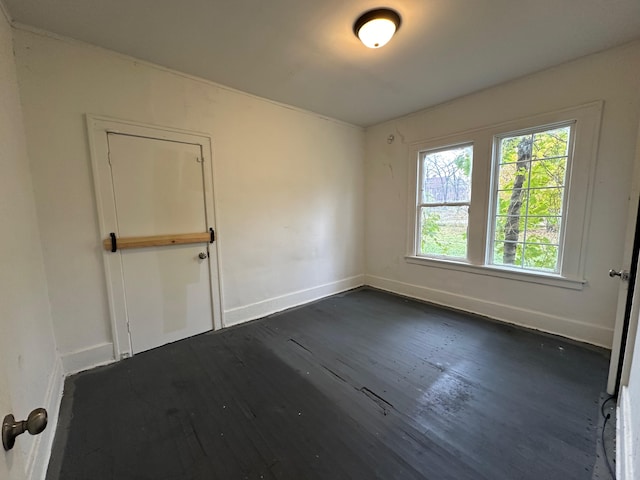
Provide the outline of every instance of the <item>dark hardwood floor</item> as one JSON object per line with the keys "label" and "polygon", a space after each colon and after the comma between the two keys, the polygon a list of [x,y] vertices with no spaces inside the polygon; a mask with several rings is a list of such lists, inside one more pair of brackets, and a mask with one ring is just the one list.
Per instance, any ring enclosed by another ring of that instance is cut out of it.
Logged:
{"label": "dark hardwood floor", "polygon": [[188,339],[138,355],[133,358],[68,378],[48,479],[358,479],[509,480],[590,479],[595,460],[599,397],[605,388],[609,352],[368,289],[359,289],[241,326]]}

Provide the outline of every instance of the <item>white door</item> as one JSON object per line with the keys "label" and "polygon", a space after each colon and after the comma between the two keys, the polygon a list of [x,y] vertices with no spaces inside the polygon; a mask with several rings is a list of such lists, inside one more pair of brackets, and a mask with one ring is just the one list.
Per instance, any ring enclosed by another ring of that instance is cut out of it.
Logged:
{"label": "white door", "polygon": [[[199,145],[119,134],[108,133],[109,154],[116,210],[118,238],[206,232],[208,227],[205,204],[202,153]],[[211,330],[213,326],[209,266],[208,243],[189,245],[177,245],[121,250],[121,255],[126,307],[133,354]]]}
{"label": "white door", "polygon": [[[165,235],[204,234],[215,227],[213,192],[213,176],[210,138],[201,135],[87,116],[101,233],[104,240],[114,231],[117,239]],[[211,243],[207,240],[201,243],[152,246],[104,251],[105,270],[113,330],[114,350],[117,357],[121,358],[221,327],[217,242]]]}
{"label": "white door", "polygon": [[[634,256],[635,245],[640,238],[636,238],[636,230],[640,200],[640,129],[639,127],[631,189],[629,200],[629,207],[627,221],[627,228],[621,265],[611,265],[614,274],[619,273],[617,277],[619,282],[617,311],[616,315],[607,389],[607,393],[614,394],[620,385],[626,385],[631,361],[633,354],[633,342],[638,325],[637,311],[640,307],[637,303],[640,296],[640,286],[636,282],[636,276],[638,264]],[[630,283],[632,283],[635,291],[629,291]]]}

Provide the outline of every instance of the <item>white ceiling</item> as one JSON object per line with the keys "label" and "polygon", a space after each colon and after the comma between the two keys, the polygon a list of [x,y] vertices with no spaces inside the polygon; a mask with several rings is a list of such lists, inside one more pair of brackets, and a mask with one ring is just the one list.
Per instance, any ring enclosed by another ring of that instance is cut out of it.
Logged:
{"label": "white ceiling", "polygon": [[[231,87],[359,125],[368,126],[634,39],[640,36],[640,0],[387,0],[383,2],[365,0],[4,0],[14,20],[217,82]],[[396,37],[383,49],[369,50],[352,34],[352,24],[361,12],[379,6],[393,7],[401,14],[403,23]]]}

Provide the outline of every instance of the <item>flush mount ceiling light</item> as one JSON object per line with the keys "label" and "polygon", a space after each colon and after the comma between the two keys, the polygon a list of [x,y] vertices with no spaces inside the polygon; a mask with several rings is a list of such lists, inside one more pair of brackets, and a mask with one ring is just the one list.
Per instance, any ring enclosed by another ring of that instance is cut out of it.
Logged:
{"label": "flush mount ceiling light", "polygon": [[396,11],[386,8],[381,8],[368,11],[361,15],[354,24],[353,29],[354,33],[362,42],[366,46],[370,48],[379,48],[388,43],[400,26],[401,22],[401,18]]}

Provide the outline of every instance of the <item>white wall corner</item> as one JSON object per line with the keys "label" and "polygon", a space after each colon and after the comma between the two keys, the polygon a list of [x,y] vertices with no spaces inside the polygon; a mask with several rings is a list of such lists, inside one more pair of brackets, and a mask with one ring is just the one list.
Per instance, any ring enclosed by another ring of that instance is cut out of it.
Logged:
{"label": "white wall corner", "polygon": [[226,310],[223,315],[223,326],[228,327],[266,316],[329,296],[359,287],[364,285],[364,275],[358,275],[333,282],[302,290],[297,291],[284,295],[267,299],[247,305]]}
{"label": "white wall corner", "polygon": [[610,348],[612,329],[582,322],[569,318],[551,315],[542,312],[521,308],[447,291],[430,288],[372,275],[365,275],[365,284],[379,289],[446,307],[491,318],[499,321],[545,332],[606,348]]}
{"label": "white wall corner", "polygon": [[56,357],[48,383],[43,406],[47,410],[48,416],[48,423],[45,431],[41,434],[31,438],[33,442],[26,461],[26,478],[29,480],[40,480],[44,479],[46,474],[52,447],[56,431],[63,391],[65,376],[61,359]]}
{"label": "white wall corner", "polygon": [[634,443],[634,433],[638,436],[640,432],[634,432],[632,427],[631,416],[631,400],[628,387],[624,386],[621,389],[616,415],[616,478],[619,480],[633,480],[637,477],[634,476],[633,453]]}
{"label": "white wall corner", "polygon": [[85,349],[67,353],[62,355],[62,363],[65,375],[73,374],[99,366],[108,364],[115,361],[114,350],[113,343],[110,342],[94,345]]}

